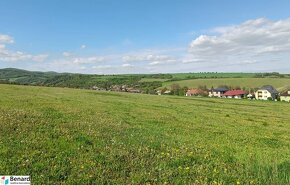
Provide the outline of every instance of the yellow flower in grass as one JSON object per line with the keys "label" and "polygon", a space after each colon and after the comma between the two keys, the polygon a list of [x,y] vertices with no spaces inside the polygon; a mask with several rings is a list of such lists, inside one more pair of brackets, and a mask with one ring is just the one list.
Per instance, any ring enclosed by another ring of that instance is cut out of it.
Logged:
{"label": "yellow flower in grass", "polygon": [[240,181],[237,181],[237,185],[240,185]]}

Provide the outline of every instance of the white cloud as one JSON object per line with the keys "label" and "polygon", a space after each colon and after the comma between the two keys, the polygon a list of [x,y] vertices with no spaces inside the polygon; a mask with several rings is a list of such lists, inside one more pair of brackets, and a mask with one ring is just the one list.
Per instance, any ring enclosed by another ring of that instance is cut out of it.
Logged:
{"label": "white cloud", "polygon": [[84,45],[80,45],[82,46],[79,48],[84,49],[88,46]]}
{"label": "white cloud", "polygon": [[[123,62],[131,63],[132,62],[144,62],[146,63],[142,65],[158,66],[156,65],[168,65],[173,64],[178,62],[178,58],[174,56],[165,55],[161,54],[147,54],[142,53],[138,54],[132,55],[127,55],[123,57],[122,58]],[[156,50],[155,52],[157,52]]]}
{"label": "white cloud", "polygon": [[76,64],[91,64],[103,62],[105,61],[105,58],[101,56],[102,57],[95,56],[91,56],[93,57],[82,57],[72,58],[72,62]]}
{"label": "white cloud", "polygon": [[171,59],[167,59],[169,60],[163,60],[162,62],[162,60],[150,62],[149,65],[153,66],[156,65],[164,65],[175,64],[179,62],[179,60]]}
{"label": "white cloud", "polygon": [[239,25],[230,26],[226,27],[219,27],[212,30],[216,34],[212,36],[206,35],[202,35],[197,38],[191,42],[189,50],[195,58],[210,59],[225,59],[231,57],[235,57],[236,61],[240,59],[239,56],[246,57],[255,57],[261,55],[269,55],[273,53],[277,53],[290,52],[290,19],[283,20],[277,21],[273,21],[263,18],[259,18],[261,19],[250,20],[243,23]]}
{"label": "white cloud", "polygon": [[18,51],[14,52],[15,51],[11,51],[0,49],[0,61],[9,62],[27,61],[41,62],[45,60],[48,56],[49,55],[33,55]]}
{"label": "white cloud", "polygon": [[135,66],[131,65],[133,64],[126,63],[121,65],[123,66],[122,67],[130,68]]}
{"label": "white cloud", "polygon": [[65,57],[73,56],[72,55],[72,53],[68,52],[64,52],[61,54]]}
{"label": "white cloud", "polygon": [[3,44],[0,44],[0,51],[5,49],[7,47]]}
{"label": "white cloud", "polygon": [[134,62],[147,61],[151,62],[156,61],[163,61],[172,60],[172,57],[165,55],[158,55],[150,54],[146,54],[140,53],[142,54],[129,55],[123,56],[122,59],[124,62]]}
{"label": "white cloud", "polygon": [[13,44],[14,42],[13,38],[11,36],[7,35],[1,35],[0,33],[0,43],[3,43],[1,44],[0,45],[0,61],[5,62],[9,62],[28,61],[41,62],[43,61],[49,56],[45,54],[34,55],[20,51],[14,51],[7,49],[5,44]]}
{"label": "white cloud", "polygon": [[19,51],[11,51],[6,49],[5,45],[0,45],[0,61],[9,62],[27,61],[41,62],[45,60],[48,56],[49,55],[42,54],[38,55],[34,55]]}
{"label": "white cloud", "polygon": [[103,69],[101,70],[106,69],[110,69],[114,67],[110,65],[100,65],[98,66],[94,66],[91,68],[96,69]]}
{"label": "white cloud", "polygon": [[8,44],[14,43],[14,39],[10,36],[8,35],[4,35],[0,34],[0,43],[10,43]]}

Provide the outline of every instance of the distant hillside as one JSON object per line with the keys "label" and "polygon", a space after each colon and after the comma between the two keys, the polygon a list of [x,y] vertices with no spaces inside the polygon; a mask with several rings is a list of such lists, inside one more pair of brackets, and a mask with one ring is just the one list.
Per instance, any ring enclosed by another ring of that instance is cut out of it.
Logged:
{"label": "distant hillside", "polygon": [[[250,85],[244,86],[244,82],[250,79],[250,81],[253,85],[270,84],[280,88],[285,87],[289,85],[289,75],[274,73],[221,73],[211,72],[189,73],[158,74],[134,74],[112,75],[97,75],[87,74],[65,73],[48,72],[30,71],[12,68],[8,68],[4,69],[0,69],[0,83],[8,83],[24,85],[52,86],[57,87],[65,87],[89,89],[95,87],[108,90],[112,89],[112,86],[121,86],[125,85],[129,87],[136,88],[142,92],[147,93],[153,92],[156,89],[162,87],[170,87],[171,84],[176,83],[183,86],[196,87],[199,85],[206,85],[209,87],[219,85],[224,85],[228,84],[232,86],[249,87],[253,87]],[[265,78],[269,78],[273,79],[268,84]],[[275,81],[275,84],[271,84],[272,81]],[[276,86],[276,82],[279,84]],[[284,82],[288,82],[285,85]],[[214,83],[207,83],[212,82]]]}
{"label": "distant hillside", "polygon": [[0,69],[0,80],[14,83],[21,84],[32,84],[30,85],[39,84],[43,84],[47,79],[55,77],[61,75],[60,73],[52,72],[46,72],[30,71],[12,68],[7,68],[5,69]]}
{"label": "distant hillside", "polygon": [[[155,78],[155,75],[98,75],[82,74],[64,73],[48,72],[44,72],[28,71],[19,69],[11,68],[7,68],[5,69],[0,69],[0,83],[7,83],[25,85],[53,86],[56,87],[63,87],[80,88],[89,89],[95,86],[100,88],[107,89],[115,85],[126,85],[132,87],[137,87],[140,89],[148,91],[162,86],[162,82],[153,82],[155,81],[147,82],[142,82],[141,79],[146,77]],[[168,75],[156,75],[161,78],[168,77]]]}

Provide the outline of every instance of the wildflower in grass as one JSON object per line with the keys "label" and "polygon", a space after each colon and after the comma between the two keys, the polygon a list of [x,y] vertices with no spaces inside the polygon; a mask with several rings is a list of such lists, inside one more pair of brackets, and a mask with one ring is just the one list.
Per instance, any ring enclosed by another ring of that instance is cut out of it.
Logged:
{"label": "wildflower in grass", "polygon": [[240,185],[240,181],[237,181],[237,185]]}
{"label": "wildflower in grass", "polygon": [[187,167],[186,166],[185,170],[189,170],[191,168]]}

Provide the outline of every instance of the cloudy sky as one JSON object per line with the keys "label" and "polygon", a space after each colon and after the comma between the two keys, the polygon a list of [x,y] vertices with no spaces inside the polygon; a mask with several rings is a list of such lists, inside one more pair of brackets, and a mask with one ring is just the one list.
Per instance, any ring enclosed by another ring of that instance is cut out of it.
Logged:
{"label": "cloudy sky", "polygon": [[128,0],[51,0],[47,1],[27,0],[0,0],[0,68],[12,67],[30,70],[105,74],[138,73],[200,72],[204,71],[219,72],[273,72],[290,73],[290,0],[284,0],[275,1],[269,0],[218,0],[148,0],[144,1]]}

